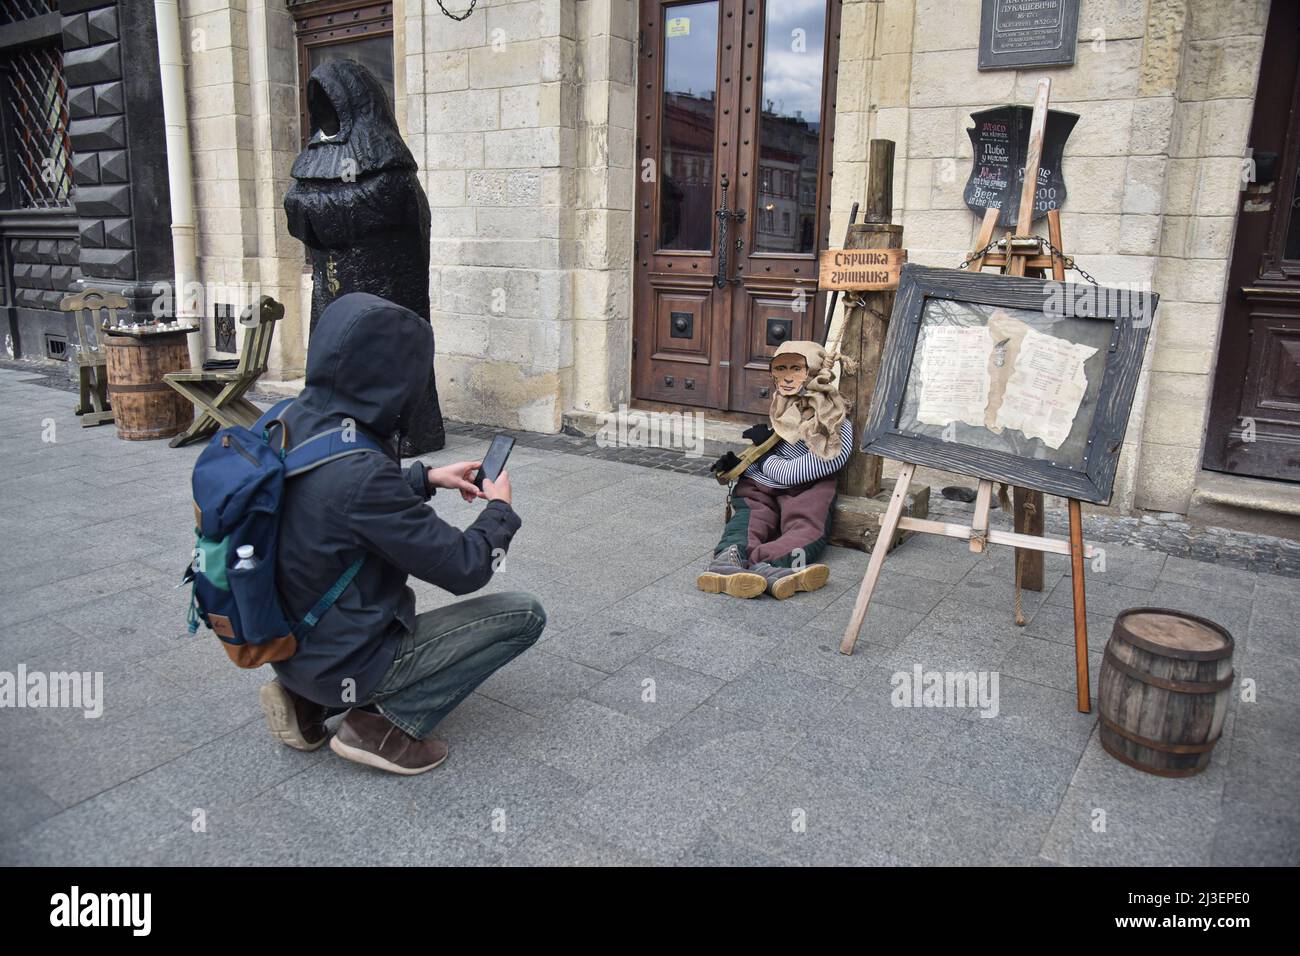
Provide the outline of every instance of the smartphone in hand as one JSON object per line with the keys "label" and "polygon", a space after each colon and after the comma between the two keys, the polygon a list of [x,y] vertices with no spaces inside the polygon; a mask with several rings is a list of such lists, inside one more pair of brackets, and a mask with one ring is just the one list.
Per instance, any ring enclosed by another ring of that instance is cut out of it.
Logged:
{"label": "smartphone in hand", "polygon": [[485,480],[495,481],[499,476],[504,468],[515,441],[513,437],[503,434],[499,434],[494,437],[479,469],[474,479],[474,483],[481,491]]}

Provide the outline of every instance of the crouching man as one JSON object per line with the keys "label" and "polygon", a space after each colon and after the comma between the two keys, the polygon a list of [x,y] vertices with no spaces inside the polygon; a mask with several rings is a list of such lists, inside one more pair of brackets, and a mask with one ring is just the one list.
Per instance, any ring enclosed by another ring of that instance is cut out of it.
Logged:
{"label": "crouching man", "polygon": [[852,454],[853,427],[833,378],[835,356],[813,341],[793,341],[779,346],[769,363],[774,385],[769,426],[757,425],[744,433],[754,444],[741,457],[729,452],[712,466],[720,483],[739,477],[728,500],[732,511],[708,568],[696,578],[699,590],[748,599],[766,593],[780,600],[825,586],[830,568],[814,562],[827,548],[838,473]]}
{"label": "crouching man", "polygon": [[[409,574],[461,596],[485,586],[521,523],[513,508],[507,474],[478,490],[471,481],[479,462],[464,462],[431,469],[416,461],[405,473],[395,453],[369,452],[340,457],[285,482],[277,570],[283,605],[292,619],[301,619],[351,564],[364,557],[359,571],[290,659],[273,664],[278,679],[260,689],[270,731],[291,748],[314,751],[329,738],[324,722],[329,714],[348,710],[329,744],[343,758],[400,774],[417,774],[437,767],[447,756],[447,746],[431,734],[437,724],[487,677],[532,645],[543,631],[546,615],[535,597],[522,593],[493,593],[417,615]],[[304,391],[281,417],[287,425],[289,447],[332,428],[353,426],[390,448],[389,438],[406,430],[427,383],[434,352],[431,326],[411,311],[372,295],[352,292],[326,307],[311,338]],[[425,504],[438,488],[457,491],[467,501],[486,498],[484,510],[462,533]]]}

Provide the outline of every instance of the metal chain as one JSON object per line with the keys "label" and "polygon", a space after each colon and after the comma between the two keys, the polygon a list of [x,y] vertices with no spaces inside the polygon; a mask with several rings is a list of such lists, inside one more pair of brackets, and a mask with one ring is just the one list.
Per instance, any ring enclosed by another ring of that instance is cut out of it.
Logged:
{"label": "metal chain", "polygon": [[1039,237],[1041,242],[1057,257],[1061,259],[1065,269],[1076,271],[1088,282],[1094,285],[1099,285],[1096,279],[1082,268],[1076,264],[1075,260],[1071,257],[1066,256],[1063,251],[1054,246],[1048,239]]}
{"label": "metal chain", "polygon": [[477,0],[471,0],[470,6],[463,14],[457,15],[449,12],[443,4],[442,0],[436,0],[438,6],[445,16],[455,21],[464,21],[471,15],[475,8]]}
{"label": "metal chain", "polygon": [[1000,240],[993,240],[984,247],[974,252],[967,258],[960,263],[957,268],[962,271],[967,268],[973,260],[983,257],[984,254],[992,250],[999,244]]}
{"label": "metal chain", "polygon": [[[1063,267],[1067,270],[1075,271],[1088,282],[1094,285],[1099,285],[1096,279],[1076,263],[1073,257],[1068,256],[1048,239],[1041,236],[1020,237],[1014,236],[1010,239],[1033,239],[1039,243],[1040,251],[1045,247],[1056,257],[1062,260]],[[982,257],[999,246],[1003,240],[995,239],[982,248],[974,252],[960,263],[957,268],[961,270],[967,269],[971,262]]]}

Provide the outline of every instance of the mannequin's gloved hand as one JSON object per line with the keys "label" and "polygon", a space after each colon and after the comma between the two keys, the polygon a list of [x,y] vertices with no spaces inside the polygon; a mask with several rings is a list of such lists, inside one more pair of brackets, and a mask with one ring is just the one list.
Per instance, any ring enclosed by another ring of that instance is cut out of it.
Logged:
{"label": "mannequin's gloved hand", "polygon": [[716,475],[722,474],[738,466],[741,462],[734,452],[728,451],[710,466],[710,470]]}
{"label": "mannequin's gloved hand", "polygon": [[769,424],[765,423],[760,423],[752,426],[742,433],[742,437],[748,439],[755,445],[760,445],[769,439],[773,435],[773,430]]}

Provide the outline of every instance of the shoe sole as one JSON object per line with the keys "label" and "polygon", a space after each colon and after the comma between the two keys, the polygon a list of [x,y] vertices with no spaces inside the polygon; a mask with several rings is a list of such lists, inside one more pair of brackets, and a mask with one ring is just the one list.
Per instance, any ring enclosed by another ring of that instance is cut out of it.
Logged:
{"label": "shoe sole", "polygon": [[702,591],[713,594],[724,593],[730,596],[745,599],[756,597],[766,591],[766,581],[761,575],[750,573],[740,573],[725,575],[707,571],[700,574],[697,580],[697,587]]}
{"label": "shoe sole", "polygon": [[436,768],[446,760],[446,754],[435,762],[423,767],[415,768],[402,767],[374,753],[343,743],[336,734],[329,741],[331,750],[344,759],[399,775],[417,775]]}
{"label": "shoe sole", "polygon": [[804,569],[779,579],[772,586],[771,593],[777,600],[784,600],[801,591],[816,591],[825,585],[829,577],[829,568],[825,565],[812,565]]}
{"label": "shoe sole", "polygon": [[284,744],[294,749],[305,752],[313,752],[326,744],[328,736],[315,743],[308,742],[302,735],[298,725],[292,702],[279,684],[275,681],[262,685],[259,692],[259,698],[270,732]]}

